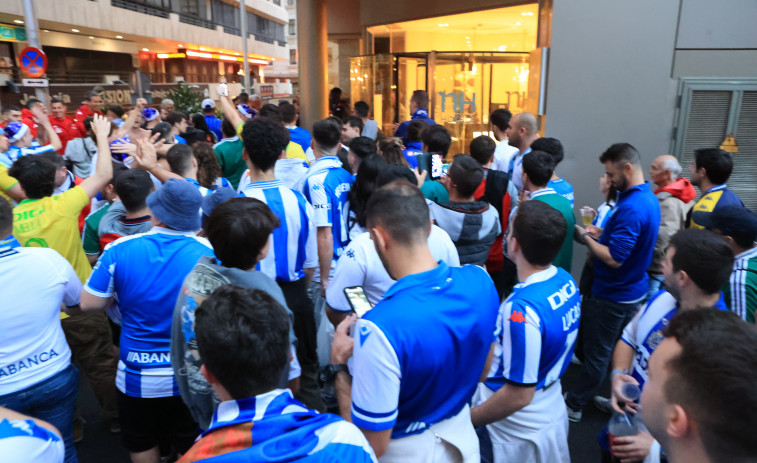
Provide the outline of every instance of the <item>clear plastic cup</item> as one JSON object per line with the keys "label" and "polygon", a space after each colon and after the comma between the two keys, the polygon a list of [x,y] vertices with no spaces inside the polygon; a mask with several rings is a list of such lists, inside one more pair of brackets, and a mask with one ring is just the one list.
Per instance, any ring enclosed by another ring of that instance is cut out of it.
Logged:
{"label": "clear plastic cup", "polygon": [[580,210],[584,227],[588,227],[592,222],[594,217],[594,213],[592,209],[589,207],[582,207]]}
{"label": "clear plastic cup", "polygon": [[622,385],[621,389],[621,393],[623,397],[626,401],[635,402],[639,400],[641,396],[641,392],[639,386],[630,382],[627,382]]}

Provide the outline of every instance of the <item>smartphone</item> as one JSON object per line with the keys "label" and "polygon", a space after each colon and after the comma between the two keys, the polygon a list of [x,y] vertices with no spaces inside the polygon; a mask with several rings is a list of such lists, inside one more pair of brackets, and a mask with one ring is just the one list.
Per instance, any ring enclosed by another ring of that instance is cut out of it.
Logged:
{"label": "smartphone", "polygon": [[369,311],[373,308],[367,298],[362,287],[361,286],[345,287],[344,289],[344,293],[353,311],[361,318]]}
{"label": "smartphone", "polygon": [[430,179],[436,180],[442,177],[443,169],[443,160],[441,154],[431,154],[431,160]]}

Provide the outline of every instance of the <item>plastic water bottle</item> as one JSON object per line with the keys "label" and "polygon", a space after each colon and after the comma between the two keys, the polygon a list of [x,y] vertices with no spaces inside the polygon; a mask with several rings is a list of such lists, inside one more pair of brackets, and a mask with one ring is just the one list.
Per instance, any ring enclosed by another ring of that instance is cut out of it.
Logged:
{"label": "plastic water bottle", "polygon": [[[611,454],[614,446],[614,441],[616,437],[632,436],[638,434],[640,429],[638,425],[639,422],[638,415],[633,415],[626,409],[624,414],[614,413],[608,424],[608,430]],[[622,402],[617,403],[621,408],[625,408],[625,404]],[[613,454],[612,461],[620,461]],[[623,389],[623,395],[627,392]],[[638,387],[631,385],[635,387],[638,392]],[[628,391],[629,393],[633,393],[633,391]]]}

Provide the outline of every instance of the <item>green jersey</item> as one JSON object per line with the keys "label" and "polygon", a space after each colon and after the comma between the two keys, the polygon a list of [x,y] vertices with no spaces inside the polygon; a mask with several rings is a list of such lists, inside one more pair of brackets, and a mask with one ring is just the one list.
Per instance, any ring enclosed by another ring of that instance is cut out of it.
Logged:
{"label": "green jersey", "polygon": [[571,271],[573,252],[573,232],[575,228],[576,220],[569,200],[558,194],[550,188],[546,188],[535,192],[531,194],[531,199],[542,201],[560,212],[563,216],[567,224],[566,235],[560,250],[556,257],[553,261],[553,265],[561,268],[570,273]]}
{"label": "green jersey", "polygon": [[247,168],[247,165],[243,158],[244,145],[238,136],[231,138],[225,138],[213,146],[215,152],[222,170],[222,177],[225,177],[232,185],[237,190],[240,179]]}

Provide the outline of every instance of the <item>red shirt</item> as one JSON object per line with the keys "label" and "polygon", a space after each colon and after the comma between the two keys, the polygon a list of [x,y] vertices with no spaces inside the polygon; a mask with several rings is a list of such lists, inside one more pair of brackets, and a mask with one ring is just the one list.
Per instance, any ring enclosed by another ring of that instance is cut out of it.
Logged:
{"label": "red shirt", "polygon": [[37,139],[38,128],[38,124],[34,120],[33,114],[28,108],[22,108],[22,117],[21,122],[28,126],[32,135],[33,139]]}
{"label": "red shirt", "polygon": [[83,104],[76,112],[75,116],[75,120],[79,133],[78,137],[82,137],[86,136],[86,129],[84,125],[84,119],[91,116],[95,114],[103,115],[100,111],[92,112],[87,104]]}
{"label": "red shirt", "polygon": [[53,128],[58,135],[61,141],[62,147],[59,151],[61,155],[65,153],[65,149],[69,141],[80,137],[79,133],[79,129],[75,120],[71,117],[66,115],[61,119],[56,118],[55,116],[51,115],[49,119]]}

